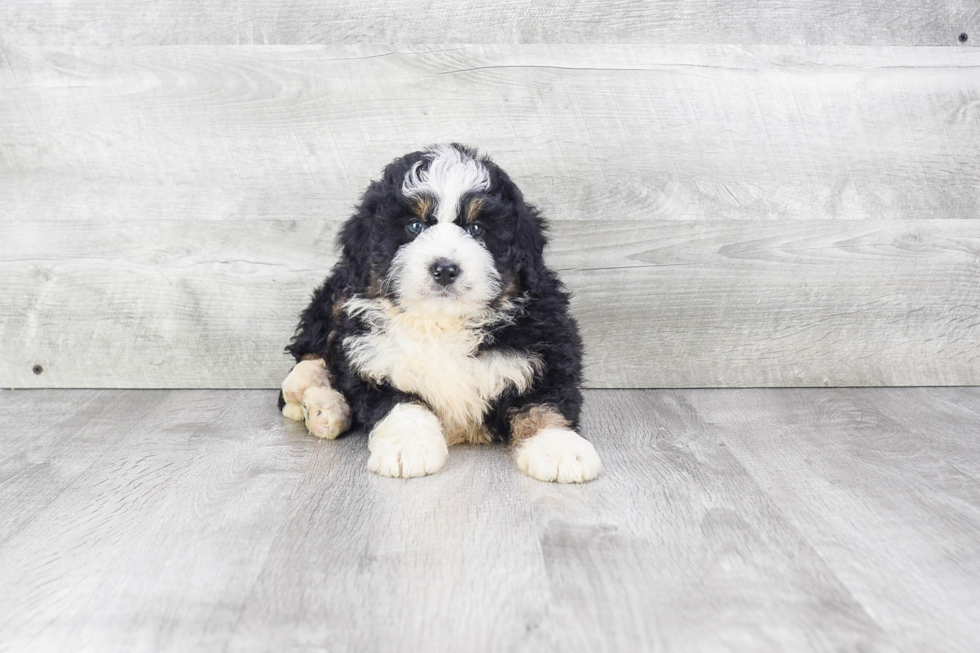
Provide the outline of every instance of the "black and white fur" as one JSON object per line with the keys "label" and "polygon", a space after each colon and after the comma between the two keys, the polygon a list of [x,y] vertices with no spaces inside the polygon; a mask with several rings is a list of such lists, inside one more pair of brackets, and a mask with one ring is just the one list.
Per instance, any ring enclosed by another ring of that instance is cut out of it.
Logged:
{"label": "black and white fur", "polygon": [[396,159],[369,185],[355,214],[343,226],[338,238],[342,253],[330,275],[315,292],[287,349],[298,362],[284,382],[279,404],[284,416],[304,421],[313,435],[331,439],[355,425],[369,431],[369,469],[385,476],[410,477],[434,473],[445,465],[449,444],[510,442],[520,468],[535,479],[577,483],[597,477],[601,465],[594,447],[576,433],[582,399],[580,391],[582,347],[575,322],[568,313],[568,294],[543,260],[545,223],[502,169],[472,149],[455,144],[434,146]]}

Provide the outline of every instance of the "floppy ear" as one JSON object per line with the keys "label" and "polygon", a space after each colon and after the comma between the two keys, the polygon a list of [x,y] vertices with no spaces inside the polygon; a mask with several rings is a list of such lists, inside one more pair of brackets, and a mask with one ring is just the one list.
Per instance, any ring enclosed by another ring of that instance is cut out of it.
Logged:
{"label": "floppy ear", "polygon": [[547,242],[546,234],[547,225],[535,207],[524,202],[522,198],[518,196],[516,201],[517,225],[515,236],[515,242],[518,250],[517,263],[517,269],[523,288],[533,292],[537,291],[545,273],[543,250]]}
{"label": "floppy ear", "polygon": [[372,182],[365,193],[357,210],[343,225],[337,237],[338,246],[342,249],[341,257],[348,271],[350,284],[358,293],[369,285],[375,215],[381,191],[379,182]]}
{"label": "floppy ear", "polygon": [[522,288],[531,292],[537,292],[542,284],[548,277],[548,272],[544,264],[543,251],[547,241],[547,224],[534,206],[526,202],[521,191],[505,172],[487,157],[483,157],[482,162],[491,172],[491,176],[495,179],[494,188],[504,200],[509,201],[514,208],[516,226],[513,243],[509,253]]}
{"label": "floppy ear", "polygon": [[424,157],[425,152],[417,151],[404,156],[388,164],[383,171],[381,179],[373,181],[368,186],[354,215],[345,222],[337,237],[338,246],[342,249],[341,259],[345,266],[349,277],[349,284],[357,292],[362,292],[370,286],[371,282],[372,265],[377,262],[379,234],[384,228],[379,224],[377,215],[390,207],[395,202],[407,171]]}

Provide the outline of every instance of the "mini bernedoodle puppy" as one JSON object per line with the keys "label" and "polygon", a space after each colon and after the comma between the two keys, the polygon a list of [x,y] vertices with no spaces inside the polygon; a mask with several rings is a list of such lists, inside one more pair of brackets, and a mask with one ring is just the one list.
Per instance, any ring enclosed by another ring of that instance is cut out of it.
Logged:
{"label": "mini bernedoodle puppy", "polygon": [[469,148],[454,144],[434,146],[396,159],[369,186],[356,213],[344,223],[339,235],[341,257],[302,315],[288,351],[298,361],[283,383],[278,405],[284,416],[301,422],[317,437],[333,439],[355,425],[369,432],[369,470],[390,477],[415,477],[435,473],[446,464],[449,444],[509,441],[519,469],[542,481],[583,482],[597,477],[601,466],[595,447],[576,432],[582,399],[580,391],[582,346],[575,322],[568,312],[568,294],[543,260],[545,223],[504,171],[486,157]]}

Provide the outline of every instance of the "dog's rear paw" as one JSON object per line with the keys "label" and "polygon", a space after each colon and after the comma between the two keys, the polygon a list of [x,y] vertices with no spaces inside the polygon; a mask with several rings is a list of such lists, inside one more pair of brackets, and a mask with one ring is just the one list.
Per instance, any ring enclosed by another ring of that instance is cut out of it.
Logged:
{"label": "dog's rear paw", "polygon": [[415,404],[399,404],[392,409],[385,418],[376,425],[369,436],[369,449],[371,453],[368,463],[368,469],[382,476],[407,478],[423,476],[437,472],[444,466],[448,456],[448,447],[437,417],[427,409]]}
{"label": "dog's rear paw", "polygon": [[[349,429],[351,422],[351,411],[349,405],[343,395],[330,387],[321,386],[307,388],[303,395],[301,406],[302,416],[309,431],[314,436],[326,439],[334,439]],[[282,414],[286,414],[285,406]]]}
{"label": "dog's rear paw", "polygon": [[303,421],[304,417],[302,407],[299,403],[286,402],[282,409],[283,416],[294,421]]}
{"label": "dog's rear paw", "polygon": [[589,481],[597,477],[601,469],[601,462],[594,446],[575,432],[564,429],[545,429],[520,443],[516,449],[517,464],[520,469],[533,478],[543,481],[556,481],[560,483],[579,483]]}
{"label": "dog's rear paw", "polygon": [[[308,388],[313,387],[330,385],[324,359],[312,359],[298,362],[283,381],[281,388],[283,393],[283,397],[287,404],[301,405],[304,394]],[[296,418],[285,415],[292,419]]]}

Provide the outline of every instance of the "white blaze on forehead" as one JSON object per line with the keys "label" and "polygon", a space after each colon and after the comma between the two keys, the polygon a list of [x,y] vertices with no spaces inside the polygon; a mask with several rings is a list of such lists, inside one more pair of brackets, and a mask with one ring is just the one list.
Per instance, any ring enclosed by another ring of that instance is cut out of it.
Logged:
{"label": "white blaze on forehead", "polygon": [[426,155],[430,161],[427,169],[421,171],[422,162],[417,162],[406,175],[402,185],[402,193],[408,197],[417,197],[423,194],[430,194],[437,198],[438,204],[436,219],[439,223],[455,221],[458,213],[462,197],[468,193],[488,190],[490,186],[489,172],[482,164],[454,147],[447,145],[438,145],[428,149]]}

